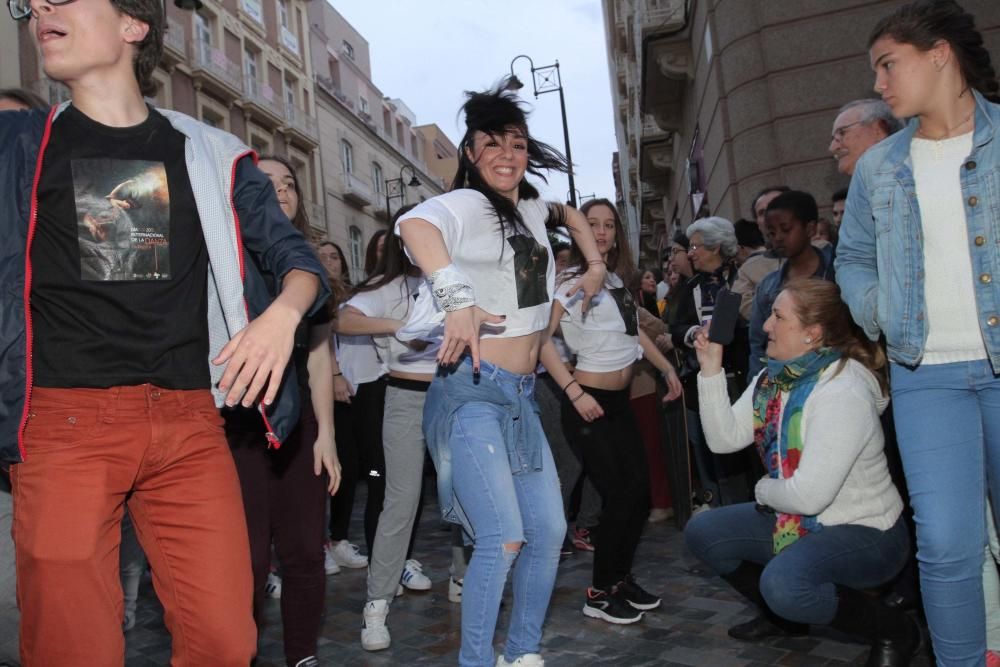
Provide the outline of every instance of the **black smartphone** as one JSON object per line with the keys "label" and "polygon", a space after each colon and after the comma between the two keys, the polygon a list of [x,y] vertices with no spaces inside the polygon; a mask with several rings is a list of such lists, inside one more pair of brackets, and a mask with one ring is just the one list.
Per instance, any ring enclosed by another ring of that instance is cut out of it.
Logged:
{"label": "black smartphone", "polygon": [[731,344],[735,335],[735,331],[739,318],[739,309],[741,301],[740,295],[723,288],[717,294],[708,335],[709,341],[725,346]]}

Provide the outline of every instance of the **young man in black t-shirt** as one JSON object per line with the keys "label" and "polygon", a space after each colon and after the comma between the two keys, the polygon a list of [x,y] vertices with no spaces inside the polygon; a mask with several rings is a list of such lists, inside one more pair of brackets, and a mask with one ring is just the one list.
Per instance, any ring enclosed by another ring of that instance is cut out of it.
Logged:
{"label": "young man in black t-shirt", "polygon": [[[247,665],[256,649],[247,535],[239,487],[217,409],[222,404],[260,405],[271,442],[277,446],[297,420],[298,400],[294,378],[282,383],[299,320],[320,305],[328,293],[323,271],[304,238],[284,218],[269,180],[255,168],[253,153],[235,138],[175,112],[153,110],[142,98],[155,92],[151,77],[162,50],[164,15],[160,0],[14,0],[8,5],[13,18],[28,20],[48,77],[68,85],[73,101],[49,112],[0,113],[0,284],[5,285],[0,314],[0,458],[13,463],[14,526],[23,663],[35,665],[122,665],[122,594],[118,579],[119,526],[126,500],[151,568],[173,642],[171,665]],[[278,276],[280,293],[272,295],[260,271]]]}

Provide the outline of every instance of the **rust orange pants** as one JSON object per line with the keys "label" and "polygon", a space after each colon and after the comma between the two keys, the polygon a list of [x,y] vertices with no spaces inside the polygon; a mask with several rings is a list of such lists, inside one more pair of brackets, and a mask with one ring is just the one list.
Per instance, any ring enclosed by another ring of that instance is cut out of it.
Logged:
{"label": "rust orange pants", "polygon": [[24,667],[110,667],[124,663],[123,600],[119,576],[120,525],[126,500],[153,575],[153,581],[172,639],[172,667],[247,666],[255,652],[256,632],[252,614],[252,584],[247,531],[238,480],[219,416],[208,390],[180,391],[143,385],[102,389],[33,389],[25,438],[26,461],[12,467],[17,593],[21,614],[20,647]]}

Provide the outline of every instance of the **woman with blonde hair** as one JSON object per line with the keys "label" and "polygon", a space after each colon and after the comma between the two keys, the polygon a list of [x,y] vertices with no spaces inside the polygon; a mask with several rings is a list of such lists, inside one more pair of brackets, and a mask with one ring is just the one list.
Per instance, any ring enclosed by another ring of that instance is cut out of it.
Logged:
{"label": "woman with blonde hair", "polygon": [[866,665],[884,667],[908,664],[919,643],[919,629],[900,609],[889,609],[861,591],[893,580],[907,560],[909,537],[901,515],[903,503],[888,473],[880,415],[887,405],[884,355],[876,344],[866,339],[856,328],[834,282],[811,278],[791,280],[779,294],[763,327],[768,336],[768,363],[738,400],[731,406],[722,367],[723,347],[709,341],[705,330],[696,333],[695,344],[701,368],[698,378],[700,413],[707,443],[714,453],[736,452],[754,444],[767,473],[754,487],[754,501],[722,507],[694,516],[684,532],[688,548],[742,594],[760,607],[761,616],[728,630],[731,637],[747,641],[805,633],[809,624],[830,625],[843,632],[864,637],[874,645]]}

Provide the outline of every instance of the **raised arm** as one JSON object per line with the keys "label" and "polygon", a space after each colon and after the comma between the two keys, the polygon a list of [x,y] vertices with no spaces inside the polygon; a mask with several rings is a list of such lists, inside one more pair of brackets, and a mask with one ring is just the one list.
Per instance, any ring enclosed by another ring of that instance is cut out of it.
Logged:
{"label": "raised arm", "polygon": [[730,404],[725,373],[722,368],[723,346],[708,341],[707,334],[703,328],[695,337],[695,346],[701,370],[697,378],[700,416],[706,442],[713,452],[722,454],[739,451],[753,442],[753,410],[752,399],[756,380],[751,381],[750,386],[734,404]]}
{"label": "raised arm", "polygon": [[583,291],[585,296],[581,307],[584,314],[588,309],[592,298],[603,288],[606,275],[606,266],[601,257],[590,226],[583,214],[576,209],[569,206],[564,206],[566,226],[573,240],[579,248],[583,256],[587,259],[588,267],[587,272],[581,276],[573,293]]}

